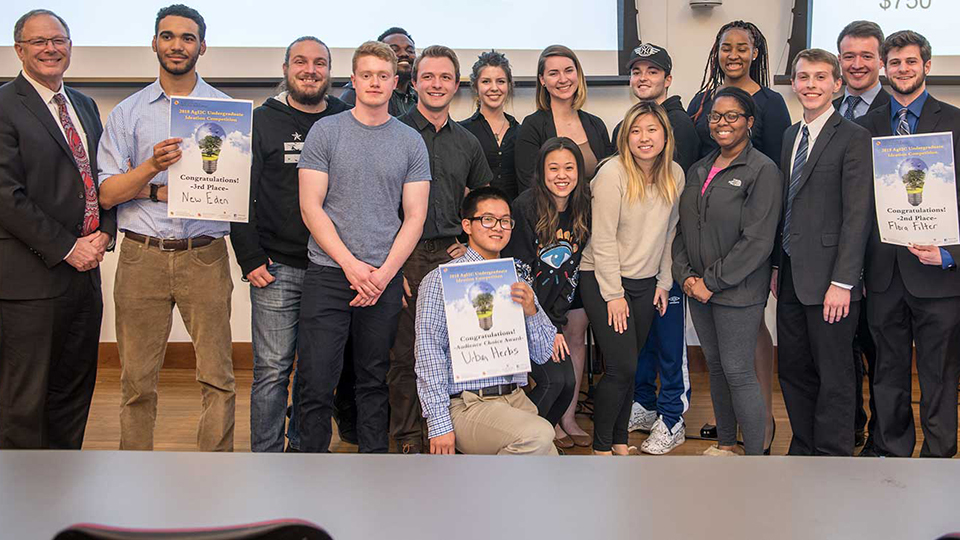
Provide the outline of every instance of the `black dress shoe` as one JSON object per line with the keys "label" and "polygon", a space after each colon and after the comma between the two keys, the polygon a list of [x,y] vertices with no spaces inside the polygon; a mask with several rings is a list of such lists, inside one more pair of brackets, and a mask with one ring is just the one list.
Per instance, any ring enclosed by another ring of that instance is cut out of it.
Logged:
{"label": "black dress shoe", "polygon": [[866,442],[866,435],[865,430],[861,429],[855,430],[855,447],[865,446]]}
{"label": "black dress shoe", "polygon": [[776,422],[774,417],[770,444],[765,449],[763,454],[768,456],[771,455],[771,450],[773,442],[775,438],[776,430]]}
{"label": "black dress shoe", "polygon": [[336,423],[340,440],[350,444],[357,445],[358,441],[356,429],[356,416],[355,411],[346,411],[340,412],[334,406],[333,417]]}
{"label": "black dress shoe", "polygon": [[700,437],[703,439],[717,440],[718,436],[717,429],[716,425],[707,423],[703,425],[700,431]]}

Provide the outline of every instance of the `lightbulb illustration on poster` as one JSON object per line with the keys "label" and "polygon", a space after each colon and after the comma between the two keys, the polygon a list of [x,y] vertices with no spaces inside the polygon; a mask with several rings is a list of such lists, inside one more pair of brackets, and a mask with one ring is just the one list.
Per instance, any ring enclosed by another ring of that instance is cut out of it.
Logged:
{"label": "lightbulb illustration on poster", "polygon": [[877,222],[882,242],[904,246],[911,244],[944,246],[960,244],[960,226],[958,222],[957,191],[952,135],[948,132],[873,138],[874,189],[875,193]]}
{"label": "lightbulb illustration on poster", "polygon": [[168,217],[240,222],[248,222],[251,160],[252,101],[244,100],[197,98],[173,96],[171,100],[170,123],[170,137],[181,138],[182,158],[168,169]]}
{"label": "lightbulb illustration on poster", "polygon": [[440,272],[454,378],[457,383],[489,377],[530,372],[530,361],[526,335],[525,320],[521,306],[512,300],[510,292],[512,284],[518,281],[514,260],[509,258],[479,262],[441,265]]}

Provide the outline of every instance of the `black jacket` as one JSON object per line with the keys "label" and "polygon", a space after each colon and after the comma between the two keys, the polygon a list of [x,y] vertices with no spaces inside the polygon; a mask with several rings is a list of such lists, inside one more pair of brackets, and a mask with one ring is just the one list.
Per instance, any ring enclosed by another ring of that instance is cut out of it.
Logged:
{"label": "black jacket", "polygon": [[[755,148],[767,156],[779,166],[784,131],[792,124],[789,113],[783,97],[778,92],[766,87],[762,88],[752,96],[757,108],[757,115],[754,120],[753,132],[751,140]],[[703,106],[701,113],[694,123],[701,141],[700,154],[703,158],[719,148],[716,142],[711,138],[707,116],[712,107],[713,99],[709,95]],[[701,102],[704,96],[699,92],[688,105],[688,112],[691,119],[701,108]]]}
{"label": "black jacket", "polygon": [[327,96],[327,108],[319,114],[307,114],[291,108],[286,102],[286,94],[281,94],[266,101],[253,112],[251,191],[248,223],[231,223],[231,242],[244,275],[268,262],[268,258],[278,263],[303,269],[307,267],[307,245],[310,234],[301,217],[299,201],[299,184],[297,164],[303,143],[313,123],[323,117],[340,113],[349,108],[337,97]]}
{"label": "black jacket", "polygon": [[[877,224],[874,218],[865,258],[865,284],[869,292],[884,292],[890,286],[895,263],[899,269],[905,288],[914,296],[921,298],[944,298],[960,296],[960,276],[955,267],[949,270],[923,264],[904,247],[881,243]],[[928,96],[915,129],[915,133],[952,132],[954,156],[954,163],[960,163],[960,109]],[[892,101],[857,119],[857,123],[867,128],[874,137],[892,136],[891,115]],[[960,265],[960,245],[943,246]],[[958,190],[958,204],[960,204],[960,190]]]}
{"label": "black jacket", "polygon": [[[551,111],[538,110],[525,118],[522,123],[518,135],[516,145],[516,159],[517,182],[520,194],[532,185],[537,167],[536,161],[541,145],[549,139],[558,136]],[[598,162],[615,153],[615,149],[611,143],[607,129],[603,121],[598,117],[580,110],[578,114],[581,123],[588,140],[589,145]]]}
{"label": "black jacket", "polygon": [[[867,131],[833,111],[809,152],[791,208],[791,263],[794,287],[799,301],[805,305],[821,305],[832,281],[852,285],[851,300],[856,301],[862,297],[861,280],[865,247],[874,216],[873,212],[871,138]],[[793,147],[800,131],[799,121],[785,132],[781,165],[784,178],[782,215],[786,211]],[[783,224],[781,220],[774,252],[774,265],[779,266],[785,254],[782,250],[782,234]]]}
{"label": "black jacket", "polygon": [[[535,191],[531,189],[520,194],[512,205],[511,212],[516,224],[509,243],[501,252],[501,257],[514,257],[521,272],[519,277],[530,284],[545,312],[560,332],[565,324],[579,279],[579,268],[583,250],[589,238],[576,240],[572,239],[570,210],[561,213],[556,241],[547,246],[541,245],[536,230],[536,225],[539,219],[536,210]],[[587,223],[591,222],[587,215]]]}
{"label": "black jacket", "polygon": [[[81,235],[85,207],[84,184],[75,160],[57,121],[30,82],[21,75],[0,87],[0,300],[26,300],[52,298],[63,295],[78,271],[64,260]],[[86,148],[94,181],[97,185],[97,149],[102,130],[99,111],[92,99],[68,87],[63,87],[86,134]],[[99,230],[116,239],[116,212],[100,210]],[[100,287],[100,267],[88,272],[98,291]]]}
{"label": "black jacket", "polygon": [[[878,108],[890,104],[890,94],[881,88],[879,92],[868,108],[867,112],[864,114],[869,114]],[[835,110],[839,111],[844,99],[844,95],[841,96],[833,100],[833,105]]]}
{"label": "black jacket", "polygon": [[474,135],[480,143],[493,176],[490,185],[504,191],[512,201],[518,194],[515,165],[515,156],[516,140],[520,125],[513,116],[506,114],[507,128],[499,145],[491,127],[478,109],[470,118],[464,120],[459,123]]}
{"label": "black jacket", "polygon": [[[666,111],[673,130],[676,144],[674,155],[674,161],[680,165],[686,174],[690,168],[700,157],[700,139],[693,122],[686,112],[679,96],[672,96],[664,101],[662,105]],[[612,144],[616,148],[619,131],[622,125],[622,121],[613,129]]]}
{"label": "black jacket", "polygon": [[672,251],[674,280],[681,285],[691,276],[702,277],[707,288],[714,293],[710,301],[723,306],[742,307],[765,303],[769,294],[772,252],[780,214],[783,186],[781,173],[772,160],[748,143],[746,149],[726,168],[719,172],[701,197],[700,191],[720,151],[716,151],[694,164],[689,173],[679,202],[679,224]]}

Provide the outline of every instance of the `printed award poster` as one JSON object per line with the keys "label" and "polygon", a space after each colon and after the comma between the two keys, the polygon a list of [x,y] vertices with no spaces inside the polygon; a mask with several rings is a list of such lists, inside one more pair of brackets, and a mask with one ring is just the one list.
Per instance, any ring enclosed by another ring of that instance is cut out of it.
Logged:
{"label": "printed award poster", "polygon": [[453,373],[455,382],[464,382],[488,377],[530,372],[530,364],[524,315],[521,306],[513,301],[510,293],[511,285],[518,280],[513,258],[507,258],[473,263],[449,264],[440,266],[444,305],[449,335]]}
{"label": "printed award poster", "polygon": [[168,217],[239,222],[248,222],[251,162],[252,101],[244,100],[197,98],[172,96],[171,101],[170,124],[170,137],[181,138],[182,158],[168,168]]}
{"label": "printed award poster", "polygon": [[881,242],[904,246],[908,244],[946,246],[960,243],[960,227],[958,223],[957,191],[952,137],[949,132],[873,138],[874,183],[877,220]]}

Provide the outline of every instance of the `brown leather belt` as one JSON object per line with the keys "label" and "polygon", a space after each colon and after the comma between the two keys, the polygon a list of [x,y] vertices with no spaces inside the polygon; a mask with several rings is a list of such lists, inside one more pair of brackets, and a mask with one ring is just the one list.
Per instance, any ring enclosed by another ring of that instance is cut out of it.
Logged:
{"label": "brown leather belt", "polygon": [[445,250],[455,242],[457,241],[457,237],[440,237],[431,239],[421,240],[418,242],[418,246],[422,246],[427,251],[433,253],[441,250]]}
{"label": "brown leather belt", "polygon": [[473,393],[480,397],[499,396],[508,395],[514,392],[518,387],[517,383],[511,383],[507,384],[503,384],[490,386],[475,390],[467,390],[450,395],[450,398],[460,398],[463,392],[468,392]]}
{"label": "brown leather belt", "polygon": [[148,236],[132,232],[125,232],[125,236],[130,239],[147,245],[159,248],[160,251],[169,252],[174,252],[187,250],[206,246],[212,243],[216,238],[208,236],[201,236],[184,239],[165,239]]}

